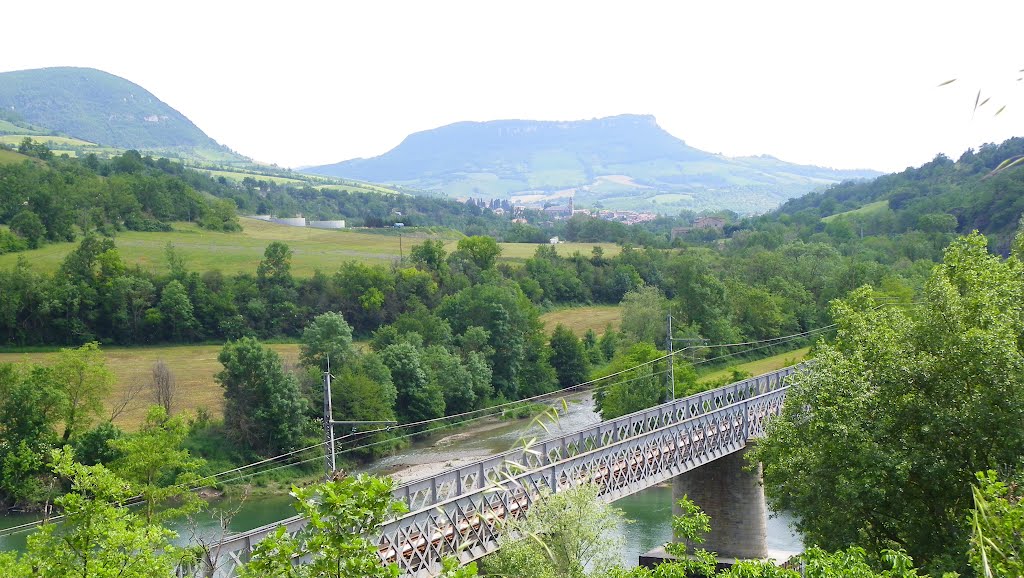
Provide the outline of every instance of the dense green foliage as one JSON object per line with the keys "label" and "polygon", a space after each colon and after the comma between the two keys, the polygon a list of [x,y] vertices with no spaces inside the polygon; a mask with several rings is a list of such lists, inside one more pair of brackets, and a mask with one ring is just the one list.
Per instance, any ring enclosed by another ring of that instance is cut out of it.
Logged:
{"label": "dense green foliage", "polygon": [[69,576],[135,578],[172,575],[175,563],[183,558],[183,553],[172,544],[174,534],[159,525],[147,523],[145,517],[119,507],[132,496],[134,488],[102,465],[85,466],[75,462],[73,452],[65,450],[53,452],[53,469],[57,475],[70,481],[72,490],[56,499],[54,504],[63,511],[65,518],[61,524],[46,524],[29,537],[27,552],[19,557],[0,558],[5,576],[12,578],[64,578]]}
{"label": "dense green foliage", "polygon": [[550,362],[555,371],[558,380],[558,384],[562,389],[585,382],[589,373],[588,368],[589,364],[583,342],[570,330],[559,323],[552,333],[549,344],[551,349]]}
{"label": "dense green foliage", "polygon": [[[595,377],[617,375],[613,383],[595,393],[595,400],[602,419],[608,420],[656,405],[670,398],[670,388],[664,368],[664,363],[656,365],[654,362],[664,356],[664,352],[657,350],[652,343],[641,342],[624,349],[603,368],[595,373]],[[691,365],[679,359],[675,363],[676,394],[679,398],[696,388],[696,374]]]}
{"label": "dense green foliage", "polygon": [[[999,145],[987,144],[976,151],[968,150],[955,162],[942,155],[921,166],[868,181],[842,183],[820,193],[813,193],[788,201],[772,215],[760,219],[765,224],[776,220],[803,229],[810,227],[825,231],[834,237],[845,237],[901,234],[915,229],[927,239],[930,234],[954,232],[967,233],[976,229],[989,236],[998,252],[1007,253],[1019,219],[1024,211],[1024,171],[1012,170],[991,174],[1004,161],[1024,153],[1024,138],[1012,138]],[[828,223],[817,224],[820,217],[829,217]]]}
{"label": "dense green foliage", "polygon": [[184,420],[179,416],[169,417],[161,406],[152,406],[140,430],[132,435],[110,440],[106,444],[117,459],[110,460],[109,468],[129,484],[137,497],[144,502],[144,517],[148,523],[160,520],[166,520],[200,511],[206,504],[189,489],[202,485],[198,471],[204,464],[203,460],[192,457],[189,451],[181,447],[189,431]]}
{"label": "dense green foliage", "polygon": [[1000,576],[1024,576],[1024,505],[1021,501],[1020,475],[1008,483],[1001,481],[993,470],[978,473],[978,486],[973,487],[974,508],[971,514],[971,525],[972,529],[970,557],[971,565],[985,578]]}
{"label": "dense green foliage", "polygon": [[602,576],[616,565],[619,542],[613,533],[621,520],[618,511],[599,500],[599,488],[592,484],[585,484],[566,491],[540,496],[530,507],[529,516],[525,518],[510,518],[502,526],[503,547],[496,553],[485,559],[483,568],[487,576],[533,578],[583,578],[589,576]]}
{"label": "dense green foliage", "polygon": [[[392,497],[393,484],[390,479],[359,475],[306,488],[293,488],[297,511],[308,519],[308,530],[295,537],[287,536],[284,527],[255,546],[251,559],[242,572],[242,577],[261,578],[270,576],[296,578],[308,577],[327,578],[385,578],[398,576],[397,566],[383,567],[377,554],[377,545],[369,540],[365,535],[390,518],[405,511],[401,504]],[[297,557],[305,558],[303,564],[296,566],[292,560]]]}
{"label": "dense green foliage", "polygon": [[263,346],[253,338],[243,338],[225,345],[218,358],[224,369],[215,376],[225,391],[225,425],[227,431],[241,447],[263,456],[277,454],[296,448],[301,437],[303,423],[301,419],[304,407],[297,381],[293,375],[283,371],[280,359],[276,352]]}
{"label": "dense green foliage", "polygon": [[[106,443],[119,437],[120,432],[107,422],[101,422],[95,429],[89,429],[92,422],[101,415],[103,398],[108,393],[113,376],[105,367],[95,344],[91,343],[79,349],[66,349],[59,352],[56,360],[51,366],[0,364],[0,504],[11,503],[18,506],[31,506],[51,499],[55,491],[54,485],[47,478],[47,458],[51,449],[70,442],[78,448],[83,462],[94,464],[101,460],[111,462],[121,455]],[[63,435],[58,436],[57,426],[62,426]]]}
{"label": "dense green foliage", "polygon": [[876,553],[897,544],[930,569],[964,571],[970,528],[965,523],[972,498],[970,488],[976,471],[1017,466],[1024,452],[1024,352],[1020,349],[1024,328],[1024,284],[1017,255],[1004,260],[987,252],[985,239],[977,234],[957,240],[947,249],[943,263],[935,269],[917,302],[897,305],[882,300],[866,287],[835,303],[832,310],[839,327],[836,342],[819,347],[814,365],[800,377],[790,394],[782,418],[771,422],[767,438],[756,446],[754,455],[765,464],[765,486],[773,507],[793,512],[807,540],[833,550],[857,543]]}
{"label": "dense green foliage", "polygon": [[352,344],[352,330],[342,315],[334,312],[328,312],[317,316],[312,321],[302,332],[300,355],[300,363],[325,371],[329,370],[331,363],[336,367],[346,367],[355,353]]}

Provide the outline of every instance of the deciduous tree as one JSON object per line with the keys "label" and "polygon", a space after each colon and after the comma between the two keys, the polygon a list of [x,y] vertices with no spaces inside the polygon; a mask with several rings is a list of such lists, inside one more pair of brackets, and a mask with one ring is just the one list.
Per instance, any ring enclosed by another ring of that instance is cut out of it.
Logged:
{"label": "deciduous tree", "polygon": [[550,362],[555,371],[560,388],[565,388],[582,383],[587,380],[588,362],[583,345],[573,332],[562,324],[558,324],[552,333],[549,344],[551,351]]}
{"label": "deciduous tree", "polygon": [[62,440],[66,442],[75,434],[89,427],[93,419],[102,413],[104,399],[109,393],[116,379],[113,374],[106,366],[97,342],[90,342],[76,349],[61,349],[56,362],[52,368],[53,378],[63,394],[64,402],[62,416],[64,427]]}
{"label": "deciduous tree", "polygon": [[256,339],[246,337],[225,345],[218,357],[224,368],[214,377],[225,390],[225,407],[224,416],[226,429],[243,447],[261,455],[275,454],[294,448],[301,439],[304,404],[295,378],[283,371],[280,359],[276,352],[263,346]]}
{"label": "deciduous tree", "polygon": [[[188,433],[188,427],[180,417],[169,417],[163,407],[156,405],[150,407],[144,422],[138,432],[109,441],[112,449],[120,453],[120,457],[111,464],[110,468],[128,482],[136,494],[142,497],[145,503],[144,513],[147,524],[199,511],[206,503],[189,489],[201,482],[197,471],[206,462],[193,456],[181,446]],[[173,508],[167,505],[173,501]]]}
{"label": "deciduous tree", "polygon": [[444,393],[439,385],[429,379],[423,365],[420,352],[413,345],[406,342],[401,342],[386,347],[380,354],[381,359],[390,371],[397,393],[396,411],[401,422],[408,423],[441,417],[445,416],[445,406]]}
{"label": "deciduous tree", "polygon": [[898,544],[929,569],[966,571],[969,529],[965,523],[971,504],[971,486],[976,472],[997,464],[1016,464],[1024,453],[1024,354],[1019,337],[1024,331],[1024,277],[1017,257],[1004,260],[987,252],[986,238],[976,234],[954,241],[947,250],[942,265],[936,267],[917,304],[904,307],[886,306],[875,299],[870,288],[862,288],[832,307],[839,331],[835,343],[820,346],[815,362],[795,380],[781,418],[771,421],[767,438],[757,444],[753,456],[764,463],[766,493],[774,508],[792,511],[807,541],[835,550],[857,542],[874,554]]}
{"label": "deciduous tree", "polygon": [[71,491],[55,500],[55,505],[63,511],[64,519],[61,524],[46,524],[28,538],[27,551],[18,558],[0,559],[5,575],[14,578],[65,578],[71,576],[89,577],[144,578],[173,575],[175,565],[184,555],[173,544],[174,533],[158,525],[149,525],[136,514],[119,506],[133,495],[132,487],[102,465],[85,466],[75,462],[73,452],[67,449],[53,452],[53,468],[56,474],[70,481]]}
{"label": "deciduous tree", "polygon": [[317,316],[303,331],[300,349],[300,363],[308,367],[313,367],[326,372],[329,361],[332,366],[340,369],[353,359],[355,352],[352,346],[352,330],[342,314],[334,312],[329,312]]}

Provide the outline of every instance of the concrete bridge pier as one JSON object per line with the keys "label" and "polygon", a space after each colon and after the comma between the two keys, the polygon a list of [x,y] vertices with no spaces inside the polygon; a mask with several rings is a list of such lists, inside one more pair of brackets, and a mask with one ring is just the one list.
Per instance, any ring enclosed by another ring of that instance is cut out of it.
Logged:
{"label": "concrete bridge pier", "polygon": [[703,545],[706,550],[717,553],[719,558],[730,561],[737,559],[767,559],[767,512],[761,477],[761,464],[751,470],[746,470],[747,462],[744,458],[747,449],[740,450],[673,478],[673,508],[676,515],[681,514],[676,504],[685,494],[711,518],[711,531]]}
{"label": "concrete bridge pier", "polygon": [[[685,494],[711,518],[711,531],[706,537],[705,542],[697,547],[717,553],[720,568],[729,567],[737,559],[764,559],[768,557],[767,544],[767,514],[765,498],[761,481],[761,466],[749,471],[745,469],[745,449],[725,456],[682,474],[673,479],[673,505],[674,515],[680,515],[681,511],[676,504]],[[660,547],[640,556],[640,565],[651,567],[673,558]]]}

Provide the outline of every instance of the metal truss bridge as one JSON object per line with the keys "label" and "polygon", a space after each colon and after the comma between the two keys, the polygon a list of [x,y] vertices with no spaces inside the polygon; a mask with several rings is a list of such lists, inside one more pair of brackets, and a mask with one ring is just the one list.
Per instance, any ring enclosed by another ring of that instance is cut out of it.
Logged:
{"label": "metal truss bridge", "polygon": [[[455,555],[464,565],[498,549],[501,521],[526,515],[534,501],[545,492],[558,492],[583,483],[597,483],[602,500],[610,503],[743,449],[749,440],[761,436],[769,419],[780,414],[788,387],[785,378],[799,369],[797,365],[666,403],[523,448],[519,448],[398,487],[393,495],[407,505],[409,512],[381,527],[377,542],[382,563],[397,563],[407,577],[422,578],[433,576],[440,571],[440,559]],[[306,520],[298,516],[230,537],[208,551],[207,562],[196,568],[180,569],[179,576],[233,577],[248,559],[255,544],[282,526],[292,535],[304,528]]]}

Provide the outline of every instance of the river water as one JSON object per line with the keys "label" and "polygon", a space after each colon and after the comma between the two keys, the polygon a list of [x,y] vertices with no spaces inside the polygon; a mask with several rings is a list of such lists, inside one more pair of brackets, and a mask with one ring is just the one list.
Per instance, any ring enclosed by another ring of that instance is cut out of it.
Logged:
{"label": "river water", "polygon": [[[359,470],[371,473],[392,475],[400,482],[422,478],[447,468],[467,463],[511,448],[527,440],[557,436],[583,428],[601,421],[588,394],[578,394],[571,397],[557,420],[547,419],[541,421],[517,420],[504,422],[488,419],[460,433],[441,433],[416,442],[409,447]],[[662,484],[617,501],[614,505],[624,515],[619,530],[622,539],[621,558],[624,565],[635,566],[640,555],[671,540],[672,494],[671,484]],[[215,540],[225,534],[248,530],[295,514],[290,496],[274,495],[244,498],[226,498],[215,502],[209,512],[201,514],[189,522],[182,522],[173,526],[184,543],[196,534],[206,541]],[[800,538],[791,528],[791,519],[785,513],[770,516],[768,522],[769,555],[781,561],[802,550]],[[0,549],[24,549],[26,533],[0,537]],[[0,530],[30,521],[33,517],[25,515],[0,516]],[[224,529],[218,513],[227,511],[234,513]]]}

